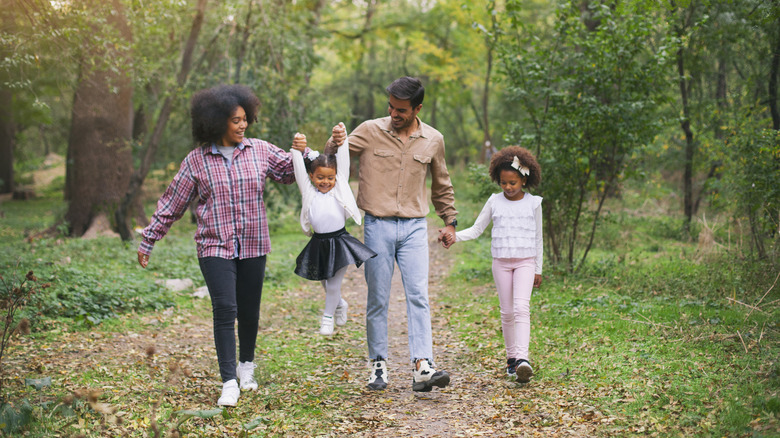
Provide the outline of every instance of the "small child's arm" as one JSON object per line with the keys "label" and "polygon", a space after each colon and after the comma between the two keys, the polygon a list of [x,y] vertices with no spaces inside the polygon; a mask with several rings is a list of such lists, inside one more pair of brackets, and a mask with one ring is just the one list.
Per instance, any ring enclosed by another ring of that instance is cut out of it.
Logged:
{"label": "small child's arm", "polygon": [[309,189],[311,185],[306,168],[303,157],[307,144],[305,135],[298,133],[296,133],[294,137],[293,143],[290,151],[292,156],[293,167],[295,176],[295,180],[302,195]]}
{"label": "small child's arm", "polygon": [[543,257],[543,222],[541,200],[540,203],[534,210],[534,217],[536,225],[536,243],[537,253],[535,259],[535,266],[534,287],[539,288],[542,282],[541,273],[542,275]]}
{"label": "small child's arm", "polygon": [[481,235],[490,223],[492,215],[492,206],[494,197],[492,195],[488,200],[479,214],[473,226],[455,233],[455,242],[475,239]]}

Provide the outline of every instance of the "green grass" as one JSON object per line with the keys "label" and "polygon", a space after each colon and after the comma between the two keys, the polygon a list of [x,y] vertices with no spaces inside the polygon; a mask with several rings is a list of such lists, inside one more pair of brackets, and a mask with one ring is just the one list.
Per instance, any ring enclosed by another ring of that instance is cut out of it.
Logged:
{"label": "green grass", "polygon": [[[620,203],[612,200],[588,260],[577,274],[567,274],[546,261],[543,287],[533,293],[531,357],[536,371],[533,386],[550,389],[518,402],[519,414],[533,413],[539,405],[559,401],[593,407],[610,420],[598,428],[601,435],[714,436],[780,436],[780,345],[778,333],[780,287],[776,286],[751,313],[775,279],[777,268],[739,253],[733,245],[703,251],[695,241],[682,237],[677,216],[647,213],[642,205],[664,199],[651,189],[627,188]],[[40,377],[55,372],[53,386],[38,391],[18,381],[7,381],[3,396],[19,410],[27,400],[35,421],[25,429],[28,436],[77,435],[96,436],[127,431],[131,436],[152,435],[153,419],[164,432],[181,417],[175,411],[212,406],[217,388],[214,357],[200,358],[181,350],[166,356],[147,357],[141,352],[119,360],[62,370],[39,360],[34,351],[62,349],[63,356],[89,350],[93,337],[109,337],[119,333],[158,333],[161,340],[173,326],[170,320],[158,317],[165,309],[210,321],[208,300],[195,300],[186,293],[169,293],[153,281],[168,278],[191,278],[197,287],[203,284],[192,239],[196,227],[185,218],[155,247],[148,269],[141,269],[136,262],[137,242],[122,244],[111,238],[85,240],[61,237],[24,240],[55,223],[65,210],[59,195],[28,201],[11,201],[0,204],[0,273],[7,279],[32,269],[41,280],[53,283],[40,303],[43,313],[27,313],[34,321],[33,332],[5,354],[25,352],[24,377]],[[306,241],[294,211],[272,216],[273,251],[268,257],[258,345],[260,389],[245,402],[215,418],[188,418],[179,427],[185,435],[236,436],[249,427],[248,436],[325,435],[347,414],[335,408],[362,395],[351,372],[364,366],[364,330],[356,323],[339,332],[340,339],[324,340],[316,334],[316,321],[322,302],[305,298],[304,288],[317,286],[294,275],[290,266]],[[439,298],[443,313],[469,349],[461,359],[471,366],[495,371],[505,359],[498,307],[491,275],[490,240],[488,231],[481,239],[455,245],[456,259],[448,283],[448,296]],[[123,424],[109,424],[113,414],[99,413],[85,396],[52,414],[52,410],[76,388],[104,388],[99,402],[121,407]],[[458,203],[462,228],[472,223],[482,205],[463,196]],[[184,380],[168,367],[178,362],[196,373]],[[551,426],[556,420],[540,416],[528,424],[535,427]],[[721,226],[714,235],[717,242],[728,242],[728,226]],[[361,228],[352,225],[349,232],[361,237]],[[68,314],[75,309],[86,310],[86,314]],[[11,418],[0,413],[0,423]]]}
{"label": "green grass", "polygon": [[[778,272],[770,262],[745,259],[725,251],[700,254],[695,243],[681,241],[668,216],[640,216],[614,208],[598,233],[595,249],[579,273],[565,275],[547,264],[542,288],[534,291],[531,307],[532,319],[531,353],[538,384],[559,385],[564,393],[576,388],[578,400],[620,420],[601,429],[603,434],[677,436],[780,436],[779,403],[780,388],[778,287],[763,299],[760,312],[736,302],[756,305],[771,286]],[[489,232],[478,241],[455,245],[459,260],[450,278],[449,315],[462,339],[470,346],[471,354],[466,358],[470,363],[496,369],[505,357],[497,300],[490,272]]]}
{"label": "green grass", "polygon": [[[61,197],[28,201],[11,201],[0,204],[2,231],[0,235],[0,272],[6,280],[33,270],[40,280],[53,283],[40,300],[29,305],[22,316],[33,318],[33,332],[25,337],[26,353],[39,348],[78,351],[90,345],[92,337],[109,337],[117,333],[143,333],[152,330],[164,334],[171,321],[153,316],[170,307],[177,313],[193,314],[209,322],[211,310],[208,300],[195,300],[186,293],[172,293],[153,283],[158,279],[191,278],[197,287],[203,285],[192,238],[196,228],[186,217],[176,223],[164,239],[156,244],[147,270],[139,267],[136,260],[137,241],[125,244],[114,238],[72,239],[62,236],[28,241],[24,238],[51,226],[65,213]],[[354,397],[361,390],[348,380],[331,386],[309,380],[312,372],[325,377],[363,366],[364,349],[346,347],[339,341],[322,341],[314,327],[302,326],[300,321],[317,322],[322,303],[318,300],[298,300],[296,294],[307,282],[291,272],[297,255],[308,239],[300,230],[297,212],[274,216],[272,250],[268,257],[261,310],[261,329],[257,354],[262,357],[256,374],[261,387],[249,400],[216,419],[189,418],[179,428],[184,433],[237,435],[246,425],[276,436],[291,430],[316,434],[328,429],[340,414],[332,407],[345,396]],[[27,400],[33,407],[36,420],[25,429],[28,436],[51,436],[56,432],[102,436],[124,430],[149,431],[155,418],[163,432],[176,421],[175,411],[212,406],[217,388],[214,367],[217,361],[209,355],[209,370],[173,384],[174,374],[168,369],[171,363],[192,360],[184,351],[166,360],[138,355],[130,361],[95,364],[54,376],[54,385],[38,391],[17,381],[7,386],[3,396],[18,412]],[[122,424],[112,424],[113,414],[97,411],[84,393],[72,405],[71,417],[50,410],[71,395],[72,388],[102,388],[99,402],[122,408]],[[27,376],[41,376],[57,370],[31,356]],[[339,335],[362,341],[364,334],[357,325]],[[19,413],[0,416],[0,425],[21,417]],[[360,237],[362,229],[351,224],[350,232]],[[19,354],[15,346],[5,356]],[[66,347],[76,339],[80,346]],[[149,409],[158,403],[153,417]],[[169,400],[188,400],[185,405]],[[83,314],[67,313],[81,308]],[[271,327],[268,318],[277,318]],[[147,318],[157,321],[151,326]]]}

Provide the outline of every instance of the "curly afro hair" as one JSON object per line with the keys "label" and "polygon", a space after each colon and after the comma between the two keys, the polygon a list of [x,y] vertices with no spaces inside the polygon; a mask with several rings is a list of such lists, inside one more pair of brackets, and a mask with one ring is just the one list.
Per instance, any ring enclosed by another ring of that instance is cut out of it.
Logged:
{"label": "curly afro hair", "polygon": [[200,146],[218,142],[226,132],[229,119],[238,106],[242,107],[246,113],[247,121],[249,125],[257,121],[257,115],[260,102],[249,87],[241,85],[220,85],[207,89],[201,90],[194,94],[191,101],[190,110],[193,137],[197,145]]}
{"label": "curly afro hair", "polygon": [[530,171],[526,181],[526,187],[533,188],[538,186],[541,181],[541,168],[533,154],[528,150],[519,146],[508,146],[495,153],[492,157],[489,168],[490,179],[499,185],[501,171],[505,170],[516,171],[519,175],[519,171],[511,166],[515,156],[517,157],[522,166],[528,167]]}

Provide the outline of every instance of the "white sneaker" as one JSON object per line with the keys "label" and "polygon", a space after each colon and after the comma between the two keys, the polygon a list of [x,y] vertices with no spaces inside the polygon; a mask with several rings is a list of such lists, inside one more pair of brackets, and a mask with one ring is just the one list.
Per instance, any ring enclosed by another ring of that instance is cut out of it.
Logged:
{"label": "white sneaker", "polygon": [[258,384],[254,377],[254,372],[256,365],[252,362],[239,362],[237,369],[238,378],[240,382],[240,390],[254,390],[258,388]]}
{"label": "white sneaker", "polygon": [[344,326],[347,322],[348,318],[347,313],[348,308],[348,304],[345,300],[341,299],[340,303],[335,310],[334,318],[336,326]]}
{"label": "white sneaker", "polygon": [[387,386],[388,381],[387,376],[387,370],[386,361],[382,357],[378,357],[371,362],[371,373],[368,382],[368,388],[372,390],[384,390]]}
{"label": "white sneaker", "polygon": [[240,393],[240,392],[236,379],[231,379],[225,383],[224,381],[221,395],[217,402],[218,406],[227,406],[231,407],[236,406]]}
{"label": "white sneaker", "polygon": [[333,316],[323,316],[322,318],[321,325],[319,333],[325,336],[329,336],[333,334],[334,326],[334,320]]}
{"label": "white sneaker", "polygon": [[450,375],[445,371],[437,371],[431,367],[430,361],[426,359],[417,360],[418,367],[416,366],[413,372],[413,391],[420,392],[430,392],[434,386],[441,388],[446,387],[450,381]]}

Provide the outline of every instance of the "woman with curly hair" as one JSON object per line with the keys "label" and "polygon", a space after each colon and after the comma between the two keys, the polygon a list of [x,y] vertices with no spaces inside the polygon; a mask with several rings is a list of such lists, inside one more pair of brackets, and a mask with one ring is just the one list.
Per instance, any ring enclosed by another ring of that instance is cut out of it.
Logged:
{"label": "woman with curly hair", "polygon": [[[291,154],[268,142],[254,138],[245,138],[246,128],[257,120],[259,100],[248,87],[239,85],[222,85],[197,92],[192,98],[190,110],[192,131],[196,146],[184,159],[177,174],[159,200],[149,226],[142,231],[142,239],[138,251],[138,261],[145,269],[155,242],[163,238],[175,221],[181,218],[193,200],[197,201],[196,215],[197,230],[194,236],[200,268],[208,288],[212,303],[214,340],[223,387],[217,405],[235,407],[241,390],[256,390],[254,355],[258,330],[259,312],[267,254],[270,250],[270,240],[263,195],[267,177],[279,183],[290,184],[295,180]],[[306,138],[298,133],[293,141],[293,148],[306,151]],[[235,324],[236,319],[238,323],[239,362],[237,367]]]}
{"label": "woman with curly hair", "polygon": [[542,280],[543,249],[541,197],[525,193],[524,188],[537,187],[541,180],[541,171],[537,160],[527,149],[517,146],[509,146],[499,151],[492,157],[489,169],[491,179],[501,187],[503,192],[491,195],[476,220],[473,226],[455,233],[455,242],[475,239],[481,235],[489,223],[493,221],[491,249],[493,260],[492,270],[499,297],[501,320],[507,356],[507,374],[521,383],[528,383],[533,373],[529,360],[530,323],[530,300],[533,287],[540,287]]}

